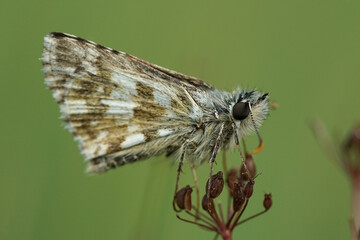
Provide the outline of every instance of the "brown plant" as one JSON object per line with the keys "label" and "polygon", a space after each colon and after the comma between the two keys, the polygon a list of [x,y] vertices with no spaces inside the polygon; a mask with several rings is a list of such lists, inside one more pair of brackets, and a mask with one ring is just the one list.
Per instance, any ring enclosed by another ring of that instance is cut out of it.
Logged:
{"label": "brown plant", "polygon": [[323,149],[325,153],[327,153],[330,159],[335,160],[336,163],[340,165],[343,170],[349,178],[352,185],[352,211],[350,219],[350,225],[352,237],[353,240],[360,240],[360,124],[352,130],[348,136],[342,143],[338,144],[330,137],[327,130],[322,122],[318,120],[314,120],[311,125],[313,131],[319,143]]}
{"label": "brown plant", "polygon": [[[236,227],[245,222],[268,211],[272,204],[272,198],[271,194],[265,194],[263,204],[264,210],[242,220],[240,220],[249,203],[250,199],[253,194],[256,175],[256,170],[253,156],[245,151],[246,155],[245,164],[240,167],[233,167],[228,171],[226,168],[225,154],[224,152],[223,167],[224,174],[221,170],[207,179],[204,195],[201,202],[201,210],[199,204],[195,205],[191,205],[191,198],[192,190],[189,185],[177,191],[174,196],[173,207],[176,212],[186,214],[192,218],[191,220],[182,217],[178,214],[176,215],[178,219],[195,225],[207,230],[215,232],[217,237],[219,235],[225,240],[231,240],[233,231]],[[228,198],[227,211],[224,213],[222,202],[215,203],[216,199],[224,192],[224,186],[228,191]],[[196,194],[197,202],[200,203],[199,194],[196,172],[194,176],[194,168],[191,164],[195,181]],[[210,181],[210,188],[207,187]],[[210,192],[207,194],[208,188]]]}

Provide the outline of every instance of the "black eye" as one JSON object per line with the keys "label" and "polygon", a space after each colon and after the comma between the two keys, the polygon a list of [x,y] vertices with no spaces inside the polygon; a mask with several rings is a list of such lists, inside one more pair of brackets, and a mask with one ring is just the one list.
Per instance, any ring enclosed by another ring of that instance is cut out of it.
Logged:
{"label": "black eye", "polygon": [[246,118],[249,114],[250,113],[249,104],[247,103],[241,102],[237,102],[233,107],[232,111],[233,117],[237,120],[242,120]]}

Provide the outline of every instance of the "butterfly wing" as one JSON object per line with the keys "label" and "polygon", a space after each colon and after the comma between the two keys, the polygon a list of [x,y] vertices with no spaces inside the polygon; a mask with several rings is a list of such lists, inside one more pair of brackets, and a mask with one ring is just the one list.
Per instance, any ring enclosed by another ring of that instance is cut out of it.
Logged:
{"label": "butterfly wing", "polygon": [[180,147],[186,135],[193,131],[196,120],[201,118],[201,109],[189,93],[213,88],[201,80],[166,69],[119,51],[113,50],[87,40],[63,33],[51,33],[44,38],[43,63],[46,83],[60,107],[63,120],[67,123],[67,127],[78,142],[82,154],[89,163],[88,172],[103,172],[109,169],[131,162],[169,151],[173,151]]}

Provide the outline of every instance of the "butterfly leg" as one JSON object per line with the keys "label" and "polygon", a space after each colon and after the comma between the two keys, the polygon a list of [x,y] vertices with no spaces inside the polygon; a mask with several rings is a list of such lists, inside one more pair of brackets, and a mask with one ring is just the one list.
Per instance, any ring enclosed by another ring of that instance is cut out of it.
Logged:
{"label": "butterfly leg", "polygon": [[241,149],[238,136],[237,131],[237,129],[235,123],[232,124],[232,125],[234,136],[235,143],[240,154],[240,156],[242,163],[243,164],[249,179],[251,178],[251,175],[245,163],[245,159]]}
{"label": "butterfly leg", "polygon": [[190,166],[192,173],[195,186],[196,192],[196,197],[197,201],[196,208],[196,213],[200,212],[199,211],[200,205],[200,193],[199,186],[198,182],[197,175],[195,167],[194,160],[191,160],[190,162]]}
{"label": "butterfly leg", "polygon": [[174,195],[173,202],[173,209],[177,212],[181,211],[177,209],[175,205],[175,200],[176,194],[178,190],[179,184],[180,175],[182,171],[182,167],[184,162],[185,154],[185,149],[186,149],[183,145],[181,152],[179,163],[177,171],[177,177],[176,182]]}
{"label": "butterfly leg", "polygon": [[209,205],[211,201],[208,200],[210,200],[210,196],[211,180],[213,169],[213,165],[215,161],[217,154],[219,150],[220,146],[224,131],[224,124],[222,124],[215,143],[209,163],[210,163],[210,175],[207,190],[207,195],[208,203]]}

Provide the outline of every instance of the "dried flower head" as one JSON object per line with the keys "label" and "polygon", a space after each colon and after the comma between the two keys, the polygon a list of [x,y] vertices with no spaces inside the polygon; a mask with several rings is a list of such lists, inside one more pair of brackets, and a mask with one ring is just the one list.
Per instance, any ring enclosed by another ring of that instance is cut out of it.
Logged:
{"label": "dried flower head", "polygon": [[180,209],[185,209],[190,211],[191,209],[191,194],[193,190],[192,189],[188,184],[187,186],[179,190],[175,195],[175,201],[177,205]]}
{"label": "dried flower head", "polygon": [[245,188],[244,193],[246,197],[246,198],[250,198],[252,196],[253,192],[253,187],[255,183],[256,182],[252,179],[250,179],[246,185]]}
{"label": "dried flower head", "polygon": [[233,193],[235,185],[236,184],[240,185],[242,187],[244,186],[243,179],[239,177],[240,169],[235,167],[229,170],[226,176],[227,187],[229,188],[230,192],[230,193],[233,197]]}
{"label": "dried flower head", "polygon": [[269,194],[264,194],[264,201],[263,203],[265,210],[271,209],[270,208],[272,205],[272,195],[271,193]]}
{"label": "dried flower head", "polygon": [[245,201],[245,197],[246,197],[243,189],[240,184],[235,183],[233,194],[233,210],[236,211],[236,212],[241,210],[242,206],[243,205]]}
{"label": "dried flower head", "polygon": [[248,173],[249,172],[250,174],[250,178],[254,178],[256,174],[256,168],[252,154],[246,153],[245,157],[245,162],[247,169],[246,169],[244,164],[242,164],[240,172],[241,172],[241,178],[244,180],[249,180],[249,178]]}
{"label": "dried flower head", "polygon": [[[224,183],[223,174],[220,170],[219,172],[211,177],[210,196],[210,198],[214,198],[218,197],[221,193],[223,189]],[[205,192],[206,191],[207,191],[210,180],[210,179],[209,179],[206,184]]]}
{"label": "dried flower head", "polygon": [[[201,203],[202,212],[200,209],[200,198],[198,201],[198,206],[191,206],[191,194],[192,190],[189,185],[177,191],[174,197],[174,201],[180,210],[187,210],[183,211],[195,220],[184,219],[179,215],[176,216],[181,220],[193,224],[205,229],[216,232],[219,235],[224,239],[230,239],[233,231],[235,227],[251,219],[264,213],[271,207],[272,203],[271,194],[266,194],[263,203],[265,209],[260,212],[242,220],[240,220],[253,194],[254,190],[256,169],[253,157],[247,153],[246,156],[245,166],[243,163],[241,168],[235,167],[227,171],[225,163],[224,166],[224,171],[227,175],[223,176],[223,171],[220,171],[208,178],[205,184],[205,191]],[[224,185],[224,176],[226,180],[226,189],[228,189],[229,204],[227,207],[227,211],[224,212],[221,202],[216,205],[214,202],[223,193]],[[195,186],[198,186],[196,174],[194,176],[195,182]],[[199,192],[197,187],[197,200],[199,197]],[[194,168],[192,168],[193,174],[195,173]],[[224,163],[227,160],[223,159]]]}

